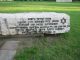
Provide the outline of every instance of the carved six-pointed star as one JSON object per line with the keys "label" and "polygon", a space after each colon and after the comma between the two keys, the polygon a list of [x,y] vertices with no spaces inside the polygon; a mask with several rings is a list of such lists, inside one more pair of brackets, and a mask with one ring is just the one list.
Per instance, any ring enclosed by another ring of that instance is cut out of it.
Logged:
{"label": "carved six-pointed star", "polygon": [[61,21],[62,24],[66,23],[66,19],[64,18],[62,18]]}

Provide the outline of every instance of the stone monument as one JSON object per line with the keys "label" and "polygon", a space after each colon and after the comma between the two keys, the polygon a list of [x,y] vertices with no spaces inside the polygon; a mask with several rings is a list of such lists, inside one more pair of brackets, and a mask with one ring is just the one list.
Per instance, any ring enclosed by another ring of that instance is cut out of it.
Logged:
{"label": "stone monument", "polygon": [[43,33],[49,34],[53,34],[64,33],[69,32],[70,28],[70,16],[64,13],[60,13],[50,12],[31,12],[29,13],[0,13],[0,34],[5,35],[11,35],[22,34],[35,33],[35,32],[38,33],[42,33],[45,34]]}
{"label": "stone monument", "polygon": [[72,0],[56,0],[56,2],[72,2]]}

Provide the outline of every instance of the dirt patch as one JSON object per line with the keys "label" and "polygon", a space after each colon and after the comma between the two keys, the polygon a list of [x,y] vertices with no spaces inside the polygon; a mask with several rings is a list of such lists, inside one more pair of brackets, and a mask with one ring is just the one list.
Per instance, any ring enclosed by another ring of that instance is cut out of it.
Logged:
{"label": "dirt patch", "polygon": [[[49,45],[48,46],[54,43],[54,41],[59,40],[59,38],[63,35],[52,35],[38,36],[34,37],[36,36],[26,36],[22,35],[24,36],[9,36],[3,37],[3,41],[2,39],[0,40],[1,42],[5,41],[3,42],[10,41],[20,41],[19,46],[17,49],[18,50],[20,50],[24,48],[27,48],[35,46],[45,46]],[[44,45],[44,44],[45,44],[46,45]]]}

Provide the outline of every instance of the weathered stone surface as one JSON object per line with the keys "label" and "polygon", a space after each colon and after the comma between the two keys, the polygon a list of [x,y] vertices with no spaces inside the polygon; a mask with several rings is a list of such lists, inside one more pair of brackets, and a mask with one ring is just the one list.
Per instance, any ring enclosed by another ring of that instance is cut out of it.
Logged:
{"label": "weathered stone surface", "polygon": [[64,33],[69,31],[70,29],[70,16],[64,13],[60,13],[50,12],[33,12],[35,13],[32,12],[30,13],[18,13],[10,14],[12,13],[5,14],[7,13],[0,14],[0,34],[5,35],[11,35],[22,34],[37,33],[42,33],[51,34]]}
{"label": "weathered stone surface", "polygon": [[18,46],[20,41],[7,41],[2,47],[0,50],[0,60],[13,60],[14,55],[16,54],[16,50]]}

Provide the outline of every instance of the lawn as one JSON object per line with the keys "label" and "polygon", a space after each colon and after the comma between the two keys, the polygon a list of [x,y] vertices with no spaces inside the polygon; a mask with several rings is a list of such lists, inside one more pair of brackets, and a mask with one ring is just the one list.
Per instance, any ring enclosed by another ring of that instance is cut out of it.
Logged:
{"label": "lawn", "polygon": [[38,11],[42,11],[42,12],[46,11],[50,12],[48,11],[80,11],[80,2],[66,3],[62,3],[48,2],[0,2],[0,12],[29,12],[33,11],[31,12],[35,11],[34,12]]}
{"label": "lawn", "polygon": [[[80,2],[67,3],[63,3],[49,2],[0,2],[0,12],[2,13],[6,12],[7,13],[24,12],[31,12],[29,11],[34,12],[38,11],[41,12],[47,12],[45,11],[52,12],[60,12],[69,14],[71,18],[70,23],[71,21],[71,27],[70,25],[71,29],[70,32],[63,34],[49,36],[43,37],[36,37],[38,38],[34,37],[36,38],[32,37],[32,39],[33,41],[31,46],[27,47],[27,46],[17,52],[14,58],[14,60],[80,60]],[[30,37],[28,40],[31,39]]]}

